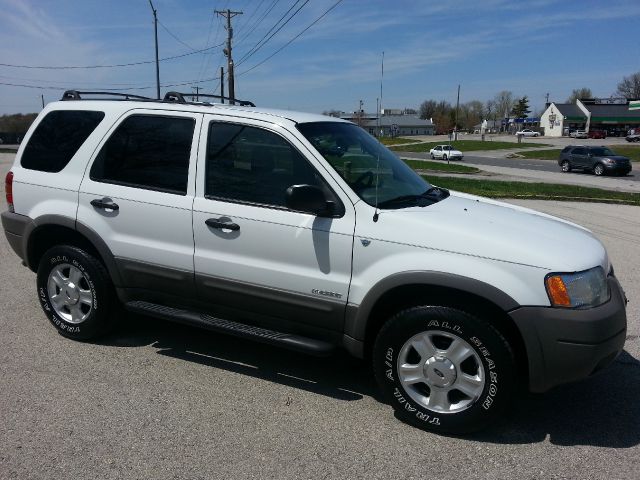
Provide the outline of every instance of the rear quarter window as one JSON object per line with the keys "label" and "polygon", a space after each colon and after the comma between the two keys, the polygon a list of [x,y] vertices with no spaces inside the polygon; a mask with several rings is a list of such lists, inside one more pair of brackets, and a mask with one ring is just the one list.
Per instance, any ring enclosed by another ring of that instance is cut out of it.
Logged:
{"label": "rear quarter window", "polygon": [[103,119],[105,115],[104,112],[82,110],[78,111],[68,110],[59,110],[48,113],[37,126],[26,146],[21,159],[21,167],[28,169],[54,173],[62,170],[69,162],[78,150]]}

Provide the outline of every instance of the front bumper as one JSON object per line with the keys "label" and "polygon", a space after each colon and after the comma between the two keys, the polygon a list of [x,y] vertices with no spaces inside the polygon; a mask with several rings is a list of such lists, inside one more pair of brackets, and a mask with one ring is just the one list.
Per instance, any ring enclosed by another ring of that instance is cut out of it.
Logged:
{"label": "front bumper", "polygon": [[605,171],[608,173],[629,174],[627,173],[631,172],[632,168],[630,164],[625,165],[613,164],[604,164]]}
{"label": "front bumper", "polygon": [[610,364],[623,349],[626,337],[626,298],[621,286],[615,277],[609,275],[608,280],[611,296],[609,301],[600,306],[588,309],[567,309],[547,307],[522,307],[510,312],[524,340],[528,362],[529,374],[529,389],[533,392],[543,392],[557,385],[585,378]]}

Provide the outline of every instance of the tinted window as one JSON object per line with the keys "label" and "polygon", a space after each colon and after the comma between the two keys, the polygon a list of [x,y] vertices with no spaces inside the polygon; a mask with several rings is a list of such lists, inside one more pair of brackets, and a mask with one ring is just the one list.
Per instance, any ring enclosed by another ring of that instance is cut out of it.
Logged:
{"label": "tinted window", "polygon": [[575,148],[572,152],[572,154],[581,155],[585,155],[586,153],[586,149],[581,147],[577,147],[579,148]]}
{"label": "tinted window", "polygon": [[64,168],[104,117],[104,112],[88,111],[73,111],[61,110],[48,113],[39,124],[30,139],[22,155],[21,164],[24,168],[48,172],[59,172]]}
{"label": "tinted window", "polygon": [[597,148],[592,148],[590,149],[590,153],[595,156],[615,156],[616,154],[611,150],[605,147],[595,147]]}
{"label": "tinted window", "polygon": [[283,207],[286,206],[286,191],[289,186],[300,184],[308,184],[324,188],[315,170],[301,155],[297,150],[281,137],[269,131],[249,126],[212,122],[209,127],[207,152],[205,197]]}
{"label": "tinted window", "polygon": [[195,121],[189,118],[166,117],[145,115],[132,115],[122,122],[103,147],[93,165],[90,174],[92,180],[172,193],[186,194],[190,153]]}
{"label": "tinted window", "polygon": [[422,195],[433,190],[430,184],[421,177],[395,154],[390,151],[361,128],[353,124],[345,122],[314,122],[296,124],[298,129],[343,179],[358,196],[370,205],[392,205],[384,208],[399,208],[408,206],[398,200],[404,198],[413,199],[422,203]]}

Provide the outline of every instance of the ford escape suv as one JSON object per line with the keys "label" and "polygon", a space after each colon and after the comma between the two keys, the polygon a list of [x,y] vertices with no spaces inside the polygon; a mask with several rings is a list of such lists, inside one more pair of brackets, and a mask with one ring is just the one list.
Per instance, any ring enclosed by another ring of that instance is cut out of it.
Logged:
{"label": "ford escape suv", "polygon": [[[603,245],[586,228],[532,210],[432,186],[362,129],[347,121],[318,115],[254,108],[249,101],[239,105],[187,102],[181,94],[170,93],[161,101],[122,95],[89,99],[82,92],[70,91],[42,111],[30,129],[5,180],[8,210],[1,215],[5,234],[14,251],[37,276],[36,293],[45,314],[58,333],[75,340],[89,340],[111,329],[121,308],[316,355],[328,354],[338,347],[371,362],[378,385],[401,419],[430,431],[460,433],[482,428],[497,418],[509,404],[519,383],[536,392],[588,376],[611,363],[623,348],[626,330],[625,297]],[[572,250],[556,249],[559,243],[573,245]]]}

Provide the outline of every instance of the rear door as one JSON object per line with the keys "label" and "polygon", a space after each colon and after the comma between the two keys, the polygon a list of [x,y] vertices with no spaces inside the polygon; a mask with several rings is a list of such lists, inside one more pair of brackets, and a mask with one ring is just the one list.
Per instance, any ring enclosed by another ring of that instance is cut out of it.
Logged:
{"label": "rear door", "polygon": [[195,187],[195,173],[197,153],[197,136],[202,120],[202,115],[178,112],[168,112],[160,114],[156,111],[134,110],[125,115],[104,139],[80,186],[77,222],[98,234],[106,243],[115,257],[121,275],[123,287],[162,292],[180,297],[194,296],[193,273],[193,254],[192,209]]}
{"label": "rear door", "polygon": [[[316,159],[305,156],[305,146],[290,133],[278,126],[255,120],[206,115],[199,156],[197,188],[194,204],[195,271],[197,288],[202,300],[226,308],[226,314],[244,320],[254,319],[295,330],[302,328],[338,331],[342,329],[351,273],[351,261],[355,215],[353,207],[346,196],[319,173]],[[309,184],[319,186],[339,207],[340,214],[334,218],[324,218],[288,209],[285,203],[285,193],[288,187],[298,184]]]}
{"label": "rear door", "polygon": [[588,168],[588,159],[587,152],[586,148],[582,147],[577,147],[572,150],[571,155],[571,162],[573,167],[580,168]]}

